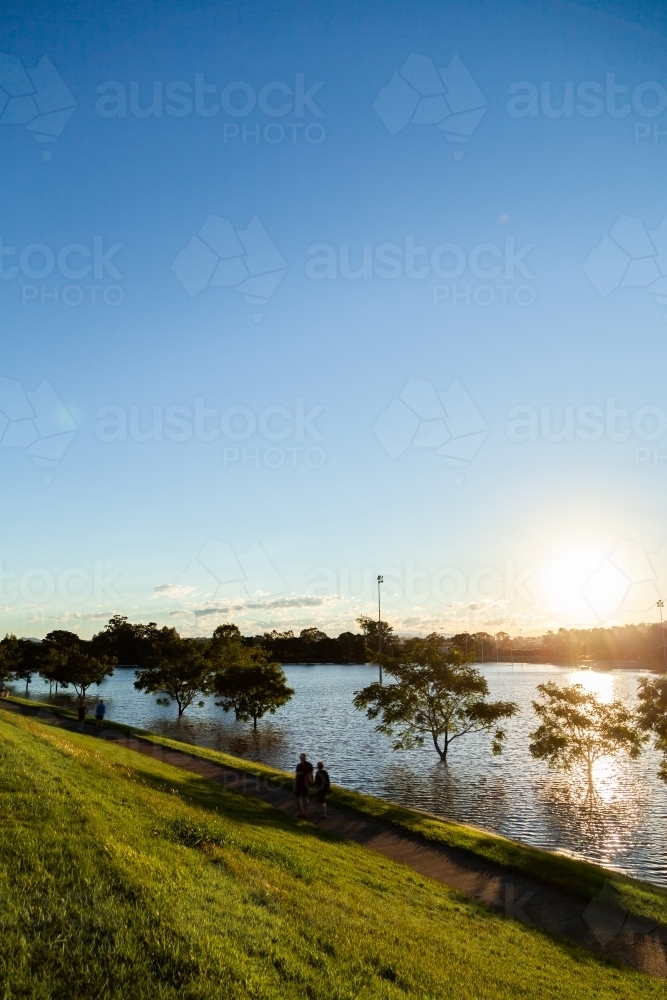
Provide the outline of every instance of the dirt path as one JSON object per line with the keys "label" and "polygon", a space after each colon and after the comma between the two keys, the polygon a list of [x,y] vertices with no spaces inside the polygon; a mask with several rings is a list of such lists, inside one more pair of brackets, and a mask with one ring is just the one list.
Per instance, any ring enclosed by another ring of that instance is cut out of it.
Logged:
{"label": "dirt path", "polygon": [[[597,953],[607,955],[652,975],[667,979],[667,928],[627,914],[616,904],[614,891],[609,885],[590,903],[462,851],[437,845],[350,810],[329,806],[328,817],[319,824],[327,830],[362,845],[487,905],[505,916],[571,939]],[[295,800],[290,791],[274,787],[264,779],[235,771],[213,762],[111,729],[105,729],[101,737],[128,749],[221,783],[226,788],[258,797],[294,817],[298,814]],[[49,709],[30,708],[1,700],[0,707],[37,717],[42,721],[70,730],[76,729],[76,723],[55,716]],[[315,808],[311,806],[310,817],[316,822]],[[86,724],[85,732],[92,735],[92,725]]]}

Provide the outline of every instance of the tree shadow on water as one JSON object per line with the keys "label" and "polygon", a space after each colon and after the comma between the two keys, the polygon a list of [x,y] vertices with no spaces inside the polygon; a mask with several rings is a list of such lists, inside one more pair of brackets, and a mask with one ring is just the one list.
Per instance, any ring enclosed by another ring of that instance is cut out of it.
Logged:
{"label": "tree shadow on water", "polygon": [[383,769],[381,796],[402,805],[427,811],[447,819],[468,822],[495,830],[501,830],[507,811],[507,789],[505,779],[500,775],[472,773],[461,763],[453,760],[449,763],[432,762],[418,771],[413,767],[404,767],[393,763]]}
{"label": "tree shadow on water", "polygon": [[248,725],[237,723],[233,720],[191,719],[184,716],[177,720],[155,719],[147,728],[163,736],[179,741],[205,747],[250,760],[257,760],[270,765],[274,764],[278,755],[284,755],[289,745],[285,733],[277,726],[261,722],[256,732]]}

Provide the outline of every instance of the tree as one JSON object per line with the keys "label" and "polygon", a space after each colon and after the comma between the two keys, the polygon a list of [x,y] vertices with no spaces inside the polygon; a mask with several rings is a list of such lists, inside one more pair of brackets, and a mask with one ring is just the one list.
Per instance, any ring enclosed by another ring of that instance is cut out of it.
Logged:
{"label": "tree", "polygon": [[231,623],[225,623],[216,628],[208,645],[206,653],[212,672],[220,672],[230,666],[251,661],[252,647],[245,646],[243,638],[237,626]]}
{"label": "tree", "polygon": [[113,673],[114,663],[112,658],[104,654],[95,655],[95,650],[92,642],[80,639],[76,634],[62,630],[57,630],[47,634],[42,642],[40,673],[48,679],[51,677],[63,686],[72,685],[81,701],[85,699],[86,692],[90,686],[101,684],[105,678]]}
{"label": "tree", "polygon": [[667,783],[667,676],[662,675],[651,680],[647,677],[641,678],[638,683],[638,693],[639,705],[637,714],[639,726],[649,737],[653,736],[655,748],[662,754],[662,760],[658,771],[659,777]]}
{"label": "tree", "polygon": [[513,716],[519,709],[513,702],[490,702],[486,700],[489,692],[487,681],[480,672],[471,666],[457,649],[446,650],[443,636],[432,634],[424,640],[414,640],[398,662],[394,661],[387,665],[387,671],[396,681],[385,686],[375,683],[354,694],[354,707],[364,711],[370,719],[381,719],[375,730],[394,737],[393,749],[398,750],[422,746],[429,736],[441,760],[446,762],[451,742],[470,733],[493,732],[492,751],[495,755],[501,752],[506,733],[496,725],[501,719]]}
{"label": "tree", "polygon": [[105,655],[114,659],[120,664],[130,666],[142,666],[150,659],[153,643],[158,631],[156,623],[150,621],[147,625],[130,623],[126,616],[114,615],[103,630],[93,637],[92,641],[94,649],[97,655]]}
{"label": "tree", "polygon": [[315,644],[322,641],[326,641],[330,638],[326,633],[314,627],[311,627],[301,630],[299,638],[308,644]]}
{"label": "tree", "polygon": [[17,639],[15,648],[16,666],[14,672],[16,679],[26,680],[26,696],[28,693],[30,684],[34,673],[38,673],[40,664],[41,654],[41,642],[30,639]]}
{"label": "tree", "polygon": [[529,735],[533,741],[528,747],[533,758],[545,760],[550,767],[568,771],[578,765],[586,765],[589,793],[593,793],[593,769],[596,761],[603,757],[626,753],[633,759],[638,757],[646,738],[639,731],[631,711],[619,700],[604,704],[579,684],[558,686],[554,681],[537,686],[542,699],[532,703],[541,725]]}
{"label": "tree", "polygon": [[[378,620],[367,616],[360,616],[356,620],[372,649],[377,649],[378,645]],[[380,625],[383,646],[387,646],[392,637],[393,627],[383,620]]]}
{"label": "tree", "polygon": [[17,670],[20,669],[21,661],[19,645],[19,641],[15,635],[7,633],[4,638],[0,641],[0,681],[4,682],[14,680]]}
{"label": "tree", "polygon": [[279,663],[267,661],[262,650],[249,650],[252,657],[250,662],[231,664],[214,676],[212,686],[219,699],[215,702],[226,711],[234,710],[237,720],[245,722],[253,720],[253,730],[257,730],[257,720],[267,713],[273,714],[291,699],[295,691],[287,685],[285,673]]}
{"label": "tree", "polygon": [[62,630],[55,630],[47,634],[40,646],[39,653],[39,675],[49,682],[50,696],[54,682],[57,690],[59,686],[68,687],[67,672],[67,658],[70,651],[79,648],[79,637],[74,633]]}
{"label": "tree", "polygon": [[151,649],[144,665],[139,667],[136,672],[135,688],[158,695],[157,704],[167,706],[173,701],[177,702],[179,719],[198,696],[209,690],[211,667],[207,654],[207,644],[198,639],[181,638],[175,628],[164,627],[156,631],[151,641]]}

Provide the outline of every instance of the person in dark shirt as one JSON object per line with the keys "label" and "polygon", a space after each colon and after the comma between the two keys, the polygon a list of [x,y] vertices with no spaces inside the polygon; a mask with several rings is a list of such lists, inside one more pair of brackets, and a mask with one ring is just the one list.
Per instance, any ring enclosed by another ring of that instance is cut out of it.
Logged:
{"label": "person in dark shirt", "polygon": [[101,732],[106,709],[104,703],[100,697],[95,710],[95,726],[97,733]]}
{"label": "person in dark shirt", "polygon": [[299,816],[303,817],[307,816],[309,784],[312,784],[313,766],[307,759],[303,752],[300,756],[300,760],[295,769],[295,794],[297,799],[299,810]]}
{"label": "person in dark shirt", "polygon": [[77,706],[78,726],[78,732],[84,732],[84,725],[86,713],[86,707],[85,702],[81,701]]}
{"label": "person in dark shirt", "polygon": [[316,789],[318,808],[318,814],[319,818],[327,818],[327,813],[326,796],[329,794],[331,785],[328,772],[325,770],[323,762],[318,762],[314,780]]}

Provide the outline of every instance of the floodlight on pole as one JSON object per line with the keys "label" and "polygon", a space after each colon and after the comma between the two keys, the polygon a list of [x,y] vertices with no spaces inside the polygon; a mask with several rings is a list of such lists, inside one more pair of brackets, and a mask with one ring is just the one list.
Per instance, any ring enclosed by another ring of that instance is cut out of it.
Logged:
{"label": "floodlight on pole", "polygon": [[380,588],[384,581],[383,575],[377,575],[378,599],[378,641],[379,663],[379,681],[381,685],[383,683],[382,662],[381,663],[382,649],[382,638],[381,605],[381,593]]}
{"label": "floodlight on pole", "polygon": [[663,664],[666,671],[667,669],[667,653],[665,647],[665,643],[663,625],[663,615],[664,601],[661,599],[656,603],[660,613],[661,641],[663,656]]}

